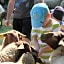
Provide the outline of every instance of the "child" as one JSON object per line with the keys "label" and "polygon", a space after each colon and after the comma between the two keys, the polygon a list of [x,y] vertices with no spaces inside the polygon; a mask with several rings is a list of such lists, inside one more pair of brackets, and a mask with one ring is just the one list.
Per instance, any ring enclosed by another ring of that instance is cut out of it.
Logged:
{"label": "child", "polygon": [[[51,20],[49,24],[51,24],[52,30],[53,32],[60,31],[58,30],[64,31],[64,24],[63,26],[64,22],[63,22],[61,26],[60,23],[63,19],[64,11],[63,7],[59,6],[56,6],[54,9],[52,15],[51,13],[52,16],[50,20]],[[39,56],[41,56],[43,52],[48,50],[51,49],[49,46],[45,46],[47,47],[42,48],[39,53]]]}
{"label": "child", "polygon": [[[42,33],[53,31],[57,31],[60,30],[60,23],[58,23],[62,20],[63,12],[63,8],[59,6],[55,7],[55,8],[52,14],[52,19],[51,16],[48,6],[44,3],[37,3],[39,4],[35,4],[32,8],[30,12],[32,25],[32,33],[31,34],[32,38],[32,42],[35,48],[39,53],[39,56],[41,56],[42,52],[46,50],[51,49],[48,45],[46,48],[43,49],[45,50],[39,49],[39,45],[38,40],[40,37]],[[58,16],[59,15],[61,16]]]}
{"label": "child", "polygon": [[[56,6],[53,10],[53,12],[52,12],[52,18],[51,21],[52,21],[52,23],[55,25],[52,27],[55,28],[55,26],[58,26],[62,20],[64,14],[64,10],[63,7],[60,6]],[[59,30],[59,27],[52,31],[58,31]],[[58,23],[56,24],[56,23]],[[57,24],[58,24],[58,25]]]}
{"label": "child", "polygon": [[32,33],[31,34],[32,38],[32,42],[36,50],[39,52],[39,45],[38,40],[41,34],[45,32],[46,30],[49,31],[52,29],[50,27],[50,30],[48,26],[48,28],[43,28],[42,26],[46,27],[49,22],[50,17],[51,19],[50,12],[48,6],[44,3],[38,3],[34,5],[31,10],[30,13],[32,25]]}

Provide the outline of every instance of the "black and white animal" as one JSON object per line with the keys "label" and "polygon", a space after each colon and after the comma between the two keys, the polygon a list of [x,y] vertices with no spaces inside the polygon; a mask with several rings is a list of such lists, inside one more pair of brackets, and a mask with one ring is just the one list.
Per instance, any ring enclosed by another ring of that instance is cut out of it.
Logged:
{"label": "black and white animal", "polygon": [[50,60],[51,64],[64,64],[64,33],[60,31],[56,32],[49,32],[41,35],[41,41],[46,43],[55,51],[53,51],[51,56],[50,57],[49,62]]}

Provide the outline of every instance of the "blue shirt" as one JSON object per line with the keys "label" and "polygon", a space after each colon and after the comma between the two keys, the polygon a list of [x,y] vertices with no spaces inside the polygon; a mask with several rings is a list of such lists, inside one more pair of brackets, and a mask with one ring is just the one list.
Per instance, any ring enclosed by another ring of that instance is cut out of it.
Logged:
{"label": "blue shirt", "polygon": [[32,8],[30,12],[31,19],[32,27],[37,28],[37,27],[41,27],[43,22],[44,22],[45,17],[49,10],[47,5],[44,3],[38,3],[36,4],[32,7]]}

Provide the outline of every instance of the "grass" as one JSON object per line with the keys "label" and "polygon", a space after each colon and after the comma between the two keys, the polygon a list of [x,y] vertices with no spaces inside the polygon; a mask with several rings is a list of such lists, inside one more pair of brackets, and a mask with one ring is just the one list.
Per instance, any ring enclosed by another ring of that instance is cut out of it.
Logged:
{"label": "grass", "polygon": [[7,27],[3,25],[4,26],[0,26],[0,33],[3,33],[7,31],[12,29],[12,25],[11,27],[9,26]]}
{"label": "grass", "polygon": [[[3,33],[8,31],[12,29],[14,27],[12,26],[7,26],[7,28],[4,24],[4,19],[1,27],[1,24],[0,27],[0,33]],[[2,42],[2,38],[0,36],[0,45]]]}

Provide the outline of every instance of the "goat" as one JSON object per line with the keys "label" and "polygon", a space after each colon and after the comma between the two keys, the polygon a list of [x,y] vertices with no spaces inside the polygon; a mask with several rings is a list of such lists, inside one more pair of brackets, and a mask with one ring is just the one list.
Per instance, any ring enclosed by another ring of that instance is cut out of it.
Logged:
{"label": "goat", "polygon": [[16,47],[15,43],[11,43],[8,45],[0,51],[0,62],[6,62],[4,61],[8,62],[9,60],[9,62],[13,61],[14,63],[15,59],[15,53],[17,49],[17,45]]}
{"label": "goat", "polygon": [[46,43],[54,50],[52,54],[49,59],[49,60],[51,63],[52,64],[64,64],[64,33],[60,31],[56,32],[49,32],[45,34],[42,34],[41,37],[41,41]]}
{"label": "goat", "polygon": [[[15,54],[18,54],[19,55],[17,50],[18,48],[18,46],[20,46],[19,42],[13,42],[9,44],[4,48],[0,51],[0,62],[6,62],[4,61],[9,62],[7,61],[11,62],[11,61],[15,62],[15,57],[16,59]],[[23,47],[23,43],[22,45],[23,41],[20,41],[20,42]],[[21,47],[21,49],[22,49],[22,48]]]}
{"label": "goat", "polygon": [[[5,45],[5,49],[4,47],[0,52],[0,62],[15,62],[19,59],[19,55],[20,57],[23,53],[31,51],[28,49],[30,49],[28,45],[28,43],[28,42],[23,41],[19,41],[17,42],[13,42],[9,44],[6,46]],[[19,53],[19,49],[21,52],[22,53]],[[27,45],[23,44],[26,43]],[[18,48],[21,47],[20,49]],[[17,56],[17,57],[16,58],[16,56]]]}
{"label": "goat", "polygon": [[[64,37],[64,33],[60,31],[56,32],[48,32],[44,34],[41,35],[41,41],[47,43],[51,48],[55,50],[55,49],[59,47],[61,45],[58,45],[58,44],[63,37]],[[54,45],[54,46],[53,47],[53,45]]]}
{"label": "goat", "polygon": [[2,49],[9,44],[13,42],[19,42],[17,41],[22,40],[23,37],[25,37],[27,36],[15,30],[11,30],[4,33],[1,33],[0,36],[1,38],[3,36],[4,37],[3,40],[2,45]]}
{"label": "goat", "polygon": [[26,53],[22,54],[22,55],[18,61],[14,63],[15,62],[6,62],[0,63],[1,64],[35,64],[34,58],[33,57],[31,53]]}
{"label": "goat", "polygon": [[31,47],[31,45],[24,41],[17,41],[19,42],[14,42],[9,44],[4,48],[3,48],[1,52],[0,50],[0,62],[17,62],[18,60],[22,55],[23,54],[27,52],[30,52],[34,58],[36,64],[36,62],[39,62],[41,64],[45,63],[44,62],[43,63],[39,57],[38,59],[38,54],[35,50],[35,49]]}

